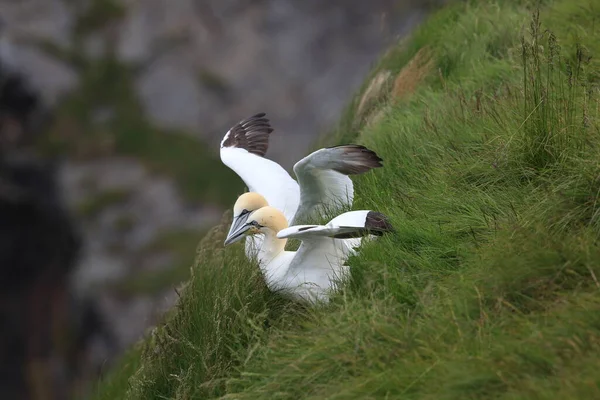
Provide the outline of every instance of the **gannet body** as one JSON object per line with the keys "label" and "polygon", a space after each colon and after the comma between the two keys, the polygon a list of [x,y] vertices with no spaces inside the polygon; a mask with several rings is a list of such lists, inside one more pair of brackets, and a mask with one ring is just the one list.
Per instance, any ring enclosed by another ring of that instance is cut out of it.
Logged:
{"label": "gannet body", "polygon": [[[312,302],[327,302],[331,291],[338,288],[338,283],[348,276],[349,268],[345,263],[349,255],[354,252],[350,242],[344,239],[373,235],[379,236],[394,230],[383,214],[371,210],[350,211],[337,216],[325,225],[298,225],[289,227],[284,214],[274,207],[265,206],[250,213],[244,223],[239,225],[230,233],[225,241],[225,246],[234,243],[248,236],[262,236],[263,241],[257,257],[261,270],[270,289],[274,291],[281,291],[296,299]],[[297,251],[284,251],[287,238],[296,238],[302,242]],[[237,200],[247,202],[244,196],[254,197],[259,196],[255,193],[246,193]]]}
{"label": "gannet body", "polygon": [[[353,184],[348,175],[363,173],[382,166],[382,161],[375,152],[363,146],[354,144],[323,148],[313,152],[296,163],[293,168],[298,181],[294,180],[279,164],[264,157],[268,147],[269,136],[273,130],[263,112],[237,123],[225,134],[220,147],[220,156],[223,163],[239,175],[250,191],[262,194],[269,205],[281,211],[290,224],[313,222],[325,211],[330,212],[352,204],[354,193]],[[256,254],[262,242],[262,238],[249,237],[246,241],[246,254],[250,257]],[[351,246],[360,246],[360,239],[349,239]],[[232,229],[240,215],[234,210]]]}

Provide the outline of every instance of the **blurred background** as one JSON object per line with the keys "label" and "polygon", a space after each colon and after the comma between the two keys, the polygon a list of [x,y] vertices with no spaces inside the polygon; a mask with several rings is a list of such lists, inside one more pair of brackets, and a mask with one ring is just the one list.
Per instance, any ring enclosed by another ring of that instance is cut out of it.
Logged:
{"label": "blurred background", "polygon": [[257,112],[266,112],[275,129],[267,156],[288,168],[305,154],[316,137],[333,126],[348,101],[385,48],[411,30],[437,1],[395,0],[0,0],[0,399],[64,399],[84,396],[93,381],[173,305],[177,296],[174,289],[187,278],[198,241],[244,189],[240,179],[220,163],[218,151],[220,139],[232,124]]}

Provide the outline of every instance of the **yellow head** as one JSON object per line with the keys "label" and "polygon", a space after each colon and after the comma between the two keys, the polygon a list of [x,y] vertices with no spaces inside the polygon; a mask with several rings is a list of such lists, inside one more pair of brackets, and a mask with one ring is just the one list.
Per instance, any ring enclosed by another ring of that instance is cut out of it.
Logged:
{"label": "yellow head", "polygon": [[228,238],[241,227],[246,223],[248,218],[251,213],[265,206],[268,206],[266,199],[260,194],[253,192],[248,192],[239,196],[234,205],[233,212],[233,219],[227,236]]}
{"label": "yellow head", "polygon": [[268,205],[268,203],[265,198],[261,195],[257,193],[253,192],[247,192],[238,197],[234,206],[233,212],[234,218],[241,216],[239,215],[250,213]]}

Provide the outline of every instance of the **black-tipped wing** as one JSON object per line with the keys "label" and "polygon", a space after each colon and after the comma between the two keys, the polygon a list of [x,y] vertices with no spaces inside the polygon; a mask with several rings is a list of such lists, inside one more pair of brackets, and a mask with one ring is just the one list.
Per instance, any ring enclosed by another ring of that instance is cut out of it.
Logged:
{"label": "black-tipped wing", "polygon": [[382,159],[373,151],[361,145],[350,144],[320,149],[307,156],[294,165],[294,170],[300,186],[300,206],[293,223],[304,223],[314,220],[320,211],[332,211],[352,204],[354,192],[352,180],[347,175],[361,174],[375,168],[382,167]]}
{"label": "black-tipped wing", "polygon": [[332,166],[334,170],[345,175],[360,174],[383,166],[382,162],[383,160],[373,151],[364,146],[355,144],[351,144],[347,145],[341,145],[327,148],[324,150],[329,150],[333,153],[338,153],[340,162]]}
{"label": "black-tipped wing", "polygon": [[365,223],[365,227],[367,231],[374,235],[381,236],[385,233],[390,232],[395,232],[395,230],[388,219],[385,215],[379,212],[375,211],[369,211],[366,217]]}
{"label": "black-tipped wing", "polygon": [[300,196],[297,182],[289,175],[287,171],[278,164],[264,156],[268,148],[269,135],[273,131],[264,113],[259,113],[238,123],[229,130],[221,142],[220,155],[221,161],[232,170],[243,180],[249,191],[256,192],[264,196],[270,205],[282,211],[288,220],[292,219],[297,210]]}
{"label": "black-tipped wing", "polygon": [[259,113],[241,121],[232,127],[226,134],[221,143],[221,148],[226,147],[232,147],[244,149],[253,154],[264,157],[268,149],[269,143],[269,136],[274,131],[264,113]]}
{"label": "black-tipped wing", "polygon": [[[291,226],[276,233],[278,238],[295,238],[303,241],[293,259],[288,271],[290,275],[312,273],[328,270],[322,266],[342,268],[349,255],[356,254],[356,249],[366,240],[382,235],[386,232],[392,231],[391,225],[383,214],[368,210],[359,210],[342,213],[325,225],[303,225]],[[343,240],[331,240],[333,239],[345,239]]]}
{"label": "black-tipped wing", "polygon": [[340,239],[346,239],[363,237],[369,235],[381,236],[386,233],[396,232],[388,219],[384,214],[376,211],[368,211],[364,220],[364,227],[340,226],[340,232],[332,236],[333,238]]}
{"label": "black-tipped wing", "polygon": [[343,213],[333,219],[325,226],[319,225],[301,225],[291,226],[278,232],[277,236],[280,238],[297,238],[306,240],[312,237],[326,237],[338,239],[346,239],[363,237],[370,235],[381,236],[386,233],[394,232],[394,229],[386,216],[380,212],[368,210],[358,210]]}

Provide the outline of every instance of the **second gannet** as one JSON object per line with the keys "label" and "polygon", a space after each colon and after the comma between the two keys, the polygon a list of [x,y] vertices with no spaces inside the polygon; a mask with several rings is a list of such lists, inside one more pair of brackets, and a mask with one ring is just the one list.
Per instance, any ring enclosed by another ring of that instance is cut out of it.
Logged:
{"label": "second gannet", "polygon": [[[330,292],[336,289],[339,281],[347,277],[350,268],[344,263],[353,251],[348,241],[344,239],[373,235],[380,236],[387,232],[392,232],[393,228],[384,215],[378,212],[369,210],[352,211],[341,214],[325,225],[305,225],[289,226],[283,213],[274,207],[264,206],[250,213],[243,223],[237,225],[228,235],[224,245],[229,245],[249,236],[263,236],[263,242],[257,256],[260,268],[270,289],[274,291],[282,291],[295,298],[311,302],[320,301],[328,301]],[[284,250],[288,238],[296,238],[302,242],[297,252]],[[242,197],[260,199],[260,195],[253,193],[245,193]]]}

